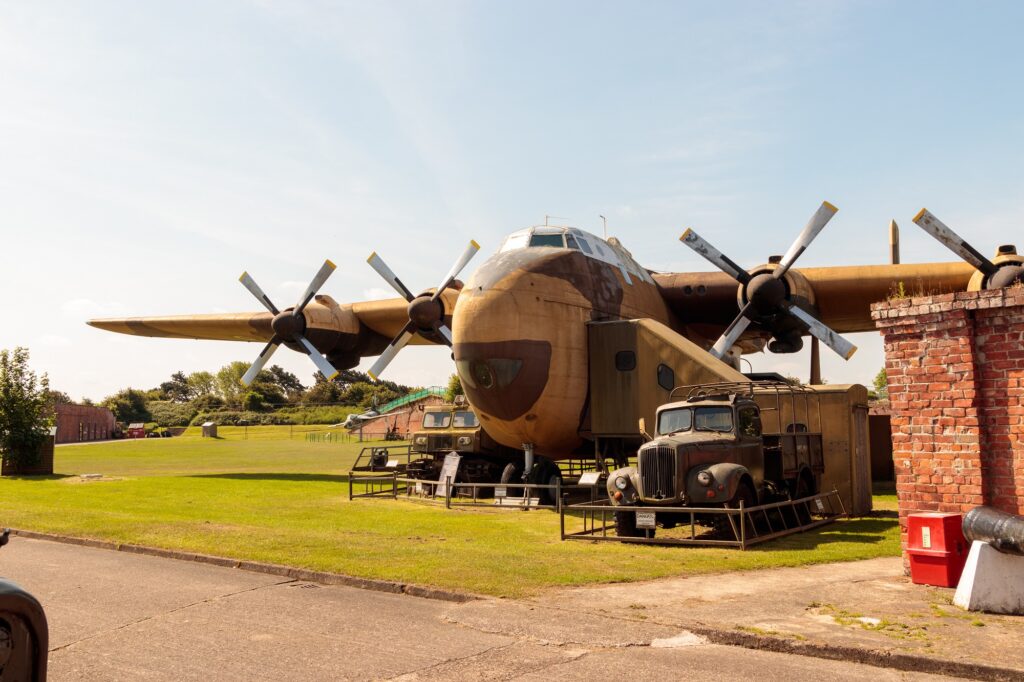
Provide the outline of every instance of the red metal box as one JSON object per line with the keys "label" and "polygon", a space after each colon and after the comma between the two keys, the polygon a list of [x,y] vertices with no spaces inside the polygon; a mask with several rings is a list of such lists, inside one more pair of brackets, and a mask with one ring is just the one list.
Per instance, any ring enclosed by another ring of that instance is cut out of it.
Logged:
{"label": "red metal box", "polygon": [[907,553],[909,558],[912,583],[944,587],[956,587],[967,557],[968,547],[962,532],[962,515],[958,513],[917,513],[908,515]]}

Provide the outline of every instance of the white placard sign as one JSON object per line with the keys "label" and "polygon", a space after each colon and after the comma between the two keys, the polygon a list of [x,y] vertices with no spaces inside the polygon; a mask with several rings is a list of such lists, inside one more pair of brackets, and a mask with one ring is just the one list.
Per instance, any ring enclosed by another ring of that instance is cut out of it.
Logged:
{"label": "white placard sign", "polygon": [[459,465],[461,460],[461,456],[455,452],[450,452],[445,458],[434,493],[435,497],[447,497],[448,493],[447,481],[450,480],[455,483]]}
{"label": "white placard sign", "polygon": [[594,472],[588,472],[584,473],[580,476],[579,485],[593,486],[597,485],[600,479],[601,473],[596,471]]}

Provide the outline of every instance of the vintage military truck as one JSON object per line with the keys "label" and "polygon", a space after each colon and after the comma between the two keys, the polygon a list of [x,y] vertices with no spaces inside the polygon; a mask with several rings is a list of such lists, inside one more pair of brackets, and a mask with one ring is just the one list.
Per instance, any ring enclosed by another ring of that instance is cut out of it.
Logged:
{"label": "vintage military truck", "polygon": [[407,474],[413,478],[436,481],[440,474],[445,456],[452,452],[462,455],[459,470],[459,482],[478,483],[497,482],[511,457],[518,456],[521,460],[522,452],[498,444],[482,428],[475,414],[465,401],[464,396],[456,396],[456,403],[427,406],[421,408],[423,416],[420,428],[411,434],[411,450],[413,458],[407,468]]}
{"label": "vintage military truck", "polygon": [[[679,387],[671,392],[670,401],[657,409],[654,436],[640,447],[635,465],[611,471],[606,484],[612,506],[702,507],[737,506],[742,502],[747,507],[788,498],[799,499],[813,494],[819,490],[829,447],[848,450],[838,454],[849,460],[849,448],[866,448],[867,436],[866,416],[860,419],[859,411],[866,413],[866,391],[861,387],[810,387],[770,379],[758,381],[718,383]],[[621,536],[637,536],[635,512],[616,512],[616,531]],[[668,528],[682,519],[682,515],[659,513],[658,524]]]}

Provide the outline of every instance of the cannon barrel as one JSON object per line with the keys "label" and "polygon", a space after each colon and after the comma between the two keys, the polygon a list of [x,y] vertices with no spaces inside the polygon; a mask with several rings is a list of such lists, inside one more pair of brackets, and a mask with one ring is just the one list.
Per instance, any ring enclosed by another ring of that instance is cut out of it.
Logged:
{"label": "cannon barrel", "polygon": [[1024,517],[1011,514],[994,509],[990,507],[980,506],[971,510],[965,515],[962,525],[963,534],[968,541],[978,541],[985,542],[1001,552],[1019,555],[1024,555]]}

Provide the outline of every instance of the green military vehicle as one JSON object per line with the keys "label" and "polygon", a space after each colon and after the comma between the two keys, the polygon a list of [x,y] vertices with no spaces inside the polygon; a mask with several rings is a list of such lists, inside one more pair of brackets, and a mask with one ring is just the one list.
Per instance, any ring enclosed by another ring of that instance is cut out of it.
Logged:
{"label": "green military vehicle", "polygon": [[411,434],[411,446],[412,458],[407,468],[407,474],[412,478],[437,481],[445,458],[451,452],[462,455],[457,481],[469,483],[493,483],[499,480],[510,459],[515,456],[523,457],[521,451],[506,447],[495,442],[482,428],[475,414],[462,396],[457,396],[455,403],[420,407],[423,416],[420,428]]}
{"label": "green military vehicle", "polygon": [[[612,506],[696,507],[751,506],[789,498],[800,499],[818,492],[829,449],[843,450],[861,447],[867,441],[866,420],[851,420],[849,416],[863,410],[862,387],[795,386],[778,380],[708,384],[676,388],[670,395],[670,400],[678,395],[686,396],[657,408],[655,436],[639,448],[636,465],[611,471],[606,484]],[[639,536],[635,511],[615,512],[617,535],[629,537]],[[668,528],[690,517],[688,512],[677,514],[659,512],[656,524]],[[832,418],[831,411],[847,414],[847,419]]]}

